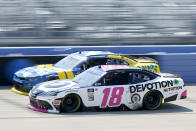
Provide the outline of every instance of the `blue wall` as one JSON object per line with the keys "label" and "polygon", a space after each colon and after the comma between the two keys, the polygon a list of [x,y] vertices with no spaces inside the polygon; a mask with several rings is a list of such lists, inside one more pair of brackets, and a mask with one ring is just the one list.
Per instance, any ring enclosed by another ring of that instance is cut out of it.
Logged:
{"label": "blue wall", "polygon": [[161,71],[172,72],[176,73],[180,75],[181,75],[185,82],[186,83],[196,83],[196,54],[183,54],[177,55],[178,54],[174,55],[158,55],[158,59],[160,67],[161,67]]}
{"label": "blue wall", "polygon": [[59,47],[61,46],[51,47],[0,47],[0,56],[8,56],[26,55],[34,55],[32,56],[39,55],[56,55],[69,54],[77,51],[90,50],[100,50],[111,51],[116,53],[127,54],[169,54],[173,53],[177,54],[188,53],[196,53],[196,45],[192,45],[182,46],[183,45],[168,46],[162,45],[164,46],[125,46],[121,45],[123,46],[67,46]]}
{"label": "blue wall", "polygon": [[[4,47],[0,48],[0,58],[13,57],[17,59],[17,56],[23,56],[27,58],[27,59],[31,57],[28,56],[51,56],[66,55],[77,51],[88,50],[104,50],[111,51],[116,53],[134,55],[154,55],[157,60],[158,60],[161,70],[161,71],[170,72],[176,73],[181,75],[185,82],[186,83],[196,83],[196,45],[192,45],[184,46],[178,45],[180,46],[103,46],[79,46],[51,47],[26,47],[22,48],[20,47]],[[9,63],[9,60],[6,62]],[[5,65],[7,64],[4,61]],[[4,69],[4,67],[1,68]]]}

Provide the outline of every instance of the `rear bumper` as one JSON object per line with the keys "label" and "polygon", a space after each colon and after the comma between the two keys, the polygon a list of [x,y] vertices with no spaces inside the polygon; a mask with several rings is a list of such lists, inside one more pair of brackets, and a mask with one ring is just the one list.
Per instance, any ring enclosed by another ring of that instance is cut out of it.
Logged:
{"label": "rear bumper", "polygon": [[180,99],[186,99],[187,97],[187,90],[186,90],[184,91],[183,91],[180,97]]}
{"label": "rear bumper", "polygon": [[173,95],[164,99],[164,102],[177,101],[175,100],[186,99],[187,97],[187,92],[186,88],[183,92],[182,91],[180,95],[180,93],[178,94]]}

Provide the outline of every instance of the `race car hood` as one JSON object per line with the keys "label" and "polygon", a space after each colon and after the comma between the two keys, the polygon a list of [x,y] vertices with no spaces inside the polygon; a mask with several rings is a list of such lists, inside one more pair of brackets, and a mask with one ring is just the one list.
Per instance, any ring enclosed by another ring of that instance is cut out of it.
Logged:
{"label": "race car hood", "polygon": [[[24,78],[33,78],[45,76],[50,75],[52,76],[53,75],[59,76],[60,79],[66,78],[64,71],[65,72],[72,72],[72,71],[59,68],[54,67],[52,64],[47,64],[45,65],[41,65],[30,67],[29,67],[22,69],[15,73],[16,76]],[[73,72],[72,75],[73,77]]]}
{"label": "race car hood", "polygon": [[[36,96],[42,93],[43,94],[45,94],[49,92],[54,92],[56,93],[64,91],[78,90],[80,88],[77,83],[76,83],[71,80],[54,80],[52,81],[44,82],[35,86],[31,91],[31,94],[34,94]],[[48,93],[47,95],[49,95]]]}

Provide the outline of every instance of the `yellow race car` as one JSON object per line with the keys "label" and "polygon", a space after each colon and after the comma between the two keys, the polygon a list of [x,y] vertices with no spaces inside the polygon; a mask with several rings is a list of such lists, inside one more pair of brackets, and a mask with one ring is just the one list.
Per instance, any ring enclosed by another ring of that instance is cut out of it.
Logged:
{"label": "yellow race car", "polygon": [[81,51],[69,55],[61,60],[55,64],[49,64],[33,66],[34,67],[28,67],[20,70],[15,73],[13,79],[13,86],[12,90],[17,93],[25,95],[28,95],[29,91],[33,88],[33,86],[39,83],[52,80],[61,79],[73,79],[75,76],[91,67],[93,67],[99,65],[128,65],[142,68],[150,71],[155,73],[159,73],[160,71],[159,65],[154,60],[142,59],[136,59],[130,58],[106,51]]}

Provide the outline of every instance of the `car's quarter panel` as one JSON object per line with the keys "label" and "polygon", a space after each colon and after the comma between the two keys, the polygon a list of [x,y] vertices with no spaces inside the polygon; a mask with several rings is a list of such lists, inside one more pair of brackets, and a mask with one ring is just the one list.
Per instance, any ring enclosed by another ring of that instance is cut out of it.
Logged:
{"label": "car's quarter panel", "polygon": [[[184,91],[186,91],[187,90],[183,87],[184,85],[184,83],[182,79],[180,78],[171,78],[157,77],[156,79],[149,81],[141,83],[135,84],[130,85],[130,90],[131,96],[138,95],[138,98],[141,98],[140,101],[136,101],[140,107],[140,104],[142,104],[144,95],[148,92],[154,90],[158,90],[163,96],[164,100],[167,100],[164,102],[167,102],[175,100],[180,99],[181,96]],[[176,96],[175,98],[172,96]],[[131,103],[134,104],[134,102]],[[173,98],[170,98],[171,97]]]}
{"label": "car's quarter panel", "polygon": [[145,70],[147,70],[155,73],[160,72],[160,69],[158,64],[152,63],[139,63],[135,64],[135,66]]}
{"label": "car's quarter panel", "polygon": [[144,59],[131,59],[123,56],[117,55],[108,55],[108,58],[113,58],[122,60],[126,62],[131,66],[139,67],[139,68],[150,71],[156,73],[156,72],[160,72],[160,69],[159,65],[152,61]]}

